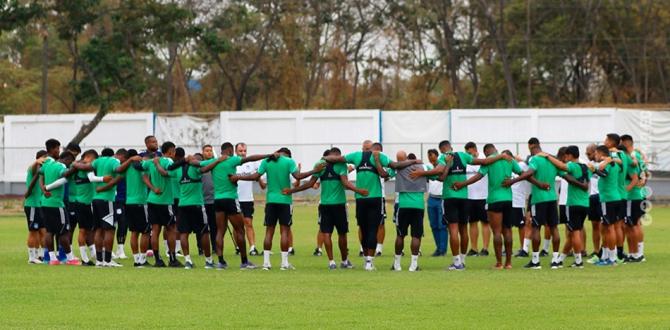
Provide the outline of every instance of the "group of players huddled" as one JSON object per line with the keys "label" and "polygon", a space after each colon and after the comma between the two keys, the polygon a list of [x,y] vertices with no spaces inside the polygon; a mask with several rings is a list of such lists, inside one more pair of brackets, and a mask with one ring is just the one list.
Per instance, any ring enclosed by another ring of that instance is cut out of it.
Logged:
{"label": "group of players huddled", "polygon": [[[354,192],[358,234],[365,270],[375,270],[374,258],[381,254],[385,213],[384,181],[395,177],[394,222],[396,226],[395,255],[391,269],[400,272],[406,235],[411,237],[409,271],[418,271],[424,212],[427,207],[436,248],[433,256],[445,256],[448,242],[454,260],[447,270],[464,270],[466,256],[489,254],[486,248],[478,253],[476,235],[468,252],[469,241],[478,220],[488,224],[482,231],[492,233],[497,269],[512,269],[513,227],[518,227],[521,248],[514,256],[527,258],[532,245],[531,260],[523,267],[541,269],[540,256],[548,254],[550,241],[553,248],[551,269],[562,268],[567,255],[575,256],[571,267],[582,268],[586,250],[585,219],[591,220],[594,250],[588,262],[603,266],[645,261],[642,229],[640,223],[646,204],[645,180],[649,177],[643,153],[633,147],[633,138],[628,135],[607,134],[603,145],[589,145],[586,150],[587,162],[580,162],[580,149],[573,145],[560,148],[557,156],[543,152],[537,137],[528,141],[530,156],[524,160],[507,150],[499,152],[493,144],[483,146],[484,158],[480,158],[476,144],[469,142],[463,151],[454,151],[449,141],[439,142],[438,149],[428,150],[429,162],[425,164],[413,154],[399,151],[394,161],[383,152],[381,144],[365,140],[361,150],[344,155],[335,147],[327,150],[309,171],[302,172],[288,148],[282,148],[271,154],[247,155],[245,143],[223,143],[217,158],[211,145],[204,146],[201,153],[190,155],[170,141],[160,145],[154,136],[145,137],[146,151],[119,149],[87,150],[82,153],[78,145],[70,143],[61,151],[61,142],[50,138],[27,170],[24,208],[28,223],[29,263],[121,267],[114,259],[125,258],[124,245],[128,229],[135,267],[149,266],[148,258],[154,257],[153,267],[195,267],[189,249],[189,234],[195,234],[199,253],[205,257],[205,269],[224,269],[228,266],[223,256],[224,235],[231,224],[231,236],[241,259],[240,269],[258,268],[247,257],[246,241],[250,246],[248,254],[258,255],[252,223],[254,209],[252,187],[254,180],[266,191],[262,269],[270,271],[272,243],[276,225],[280,227],[281,270],[295,269],[288,261],[292,250],[292,193],[320,187],[318,246],[314,254],[321,254],[320,244],[325,245],[329,269],[338,269],[333,253],[332,233],[336,230],[341,258],[339,268],[352,269],[347,240],[348,226],[346,189]],[[73,233],[78,225],[79,258],[75,257],[72,248]],[[561,251],[558,224],[565,224],[566,240]],[[167,265],[159,253],[161,237],[167,250]],[[475,199],[470,189],[477,185],[483,189]],[[540,252],[540,227],[544,227],[544,245]],[[350,171],[355,171],[355,183],[347,179]],[[624,242],[628,243],[628,255],[624,251]],[[213,261],[212,249],[219,260]],[[112,252],[116,236],[117,250]]]}

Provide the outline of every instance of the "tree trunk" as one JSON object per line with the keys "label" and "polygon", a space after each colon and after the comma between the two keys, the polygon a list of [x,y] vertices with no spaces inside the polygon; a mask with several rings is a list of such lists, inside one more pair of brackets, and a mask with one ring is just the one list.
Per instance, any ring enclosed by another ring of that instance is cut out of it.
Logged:
{"label": "tree trunk", "polygon": [[167,105],[166,111],[170,113],[174,112],[174,91],[172,71],[174,65],[176,60],[177,46],[175,43],[170,43],[168,46],[168,54],[169,52],[168,64],[166,72],[166,97]]}
{"label": "tree trunk", "polygon": [[102,102],[97,113],[89,123],[83,124],[78,132],[71,141],[73,143],[80,144],[83,139],[87,137],[97,126],[102,120],[107,113],[108,113],[109,107],[107,102]]}
{"label": "tree trunk", "polygon": [[43,37],[42,58],[42,68],[41,97],[41,113],[45,115],[48,111],[48,68],[49,56],[48,33],[45,29]]}
{"label": "tree trunk", "polygon": [[74,51],[73,55],[72,74],[73,91],[72,100],[72,104],[70,108],[71,113],[77,113],[78,109],[77,110],[78,105],[77,96],[78,68],[78,52],[77,35],[75,34],[72,41],[72,48]]}
{"label": "tree trunk", "polygon": [[525,36],[526,42],[526,63],[527,69],[526,67],[527,79],[527,107],[532,107],[532,77],[531,73],[532,67],[531,63],[530,40],[530,33],[531,33],[530,29],[531,23],[530,24],[531,16],[531,0],[527,0],[526,9],[526,16],[527,20],[526,25],[526,32]]}

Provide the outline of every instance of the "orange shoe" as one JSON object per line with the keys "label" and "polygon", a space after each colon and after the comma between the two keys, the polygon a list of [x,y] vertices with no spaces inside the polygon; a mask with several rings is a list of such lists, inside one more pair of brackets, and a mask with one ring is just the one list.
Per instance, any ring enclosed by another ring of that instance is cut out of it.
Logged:
{"label": "orange shoe", "polygon": [[61,265],[61,262],[58,260],[50,260],[49,263],[49,265]]}
{"label": "orange shoe", "polygon": [[77,266],[81,265],[81,264],[80,260],[76,259],[71,259],[73,260],[68,260],[66,263],[66,265]]}

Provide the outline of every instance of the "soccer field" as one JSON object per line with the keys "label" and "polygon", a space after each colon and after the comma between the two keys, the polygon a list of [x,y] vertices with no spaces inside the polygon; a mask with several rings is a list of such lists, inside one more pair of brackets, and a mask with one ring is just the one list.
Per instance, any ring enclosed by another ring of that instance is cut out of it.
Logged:
{"label": "soccer field", "polygon": [[[403,258],[403,272],[390,272],[395,234],[391,221],[386,222],[387,232],[383,256],[375,260],[377,272],[364,272],[358,255],[351,257],[356,269],[327,271],[327,257],[312,257],[316,230],[316,210],[314,206],[296,205],[294,215],[294,231],[296,256],[291,258],[296,271],[237,270],[239,262],[228,239],[226,243],[226,259],[232,268],[222,271],[202,269],[204,258],[195,256],[196,269],[132,269],[132,258],[122,261],[125,267],[100,269],[84,267],[28,265],[25,245],[26,225],[23,216],[0,216],[0,328],[206,328],[448,328],[563,328],[588,326],[598,328],[670,328],[670,283],[667,279],[670,263],[668,235],[670,231],[670,208],[655,207],[652,212],[653,222],[644,228],[647,263],[600,268],[590,265],[581,270],[567,268],[550,271],[548,258],[543,258],[544,269],[532,271],[521,268],[528,259],[514,259],[514,270],[492,270],[494,256],[468,258],[466,272],[448,272],[444,270],[451,261],[450,257],[420,257],[421,273],[406,272],[410,257]],[[427,256],[435,249],[428,225],[422,250]],[[261,225],[262,209],[257,207],[256,219],[257,243],[261,243],[264,230]],[[273,265],[279,266],[279,243],[275,236]],[[350,250],[357,251],[356,235],[350,235]],[[252,262],[262,264],[262,257],[250,257]]]}

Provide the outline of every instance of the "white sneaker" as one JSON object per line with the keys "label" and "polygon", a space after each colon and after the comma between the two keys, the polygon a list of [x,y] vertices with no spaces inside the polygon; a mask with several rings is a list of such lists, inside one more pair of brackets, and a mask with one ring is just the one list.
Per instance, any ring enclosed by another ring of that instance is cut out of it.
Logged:
{"label": "white sneaker", "polygon": [[372,262],[366,262],[364,266],[364,269],[367,271],[375,271],[376,269],[373,264]]}
{"label": "white sneaker", "polygon": [[415,272],[419,270],[419,266],[418,265],[415,267],[411,267],[409,268],[409,272]]}
{"label": "white sneaker", "polygon": [[392,271],[400,271],[402,270],[401,265],[397,264],[393,264],[391,268]]}
{"label": "white sneaker", "polygon": [[108,263],[107,262],[107,267],[123,267],[123,265],[118,263],[113,260]]}
{"label": "white sneaker", "polygon": [[27,262],[30,264],[42,264],[42,262],[38,259],[34,258],[32,259],[31,259]]}
{"label": "white sneaker", "polygon": [[295,267],[293,265],[289,264],[285,264],[280,267],[280,270],[295,270]]}
{"label": "white sneaker", "polygon": [[269,271],[271,268],[271,264],[267,263],[269,264],[263,264],[262,269],[263,270]]}
{"label": "white sneaker", "polygon": [[117,254],[116,255],[116,259],[128,259],[128,257],[126,255],[124,250],[119,250]]}
{"label": "white sneaker", "polygon": [[118,257],[116,253],[114,252],[112,252],[112,259],[115,260],[113,259],[118,259]]}

